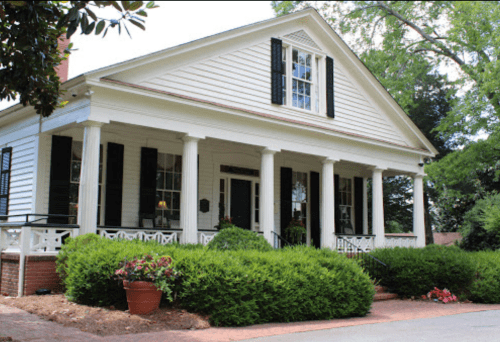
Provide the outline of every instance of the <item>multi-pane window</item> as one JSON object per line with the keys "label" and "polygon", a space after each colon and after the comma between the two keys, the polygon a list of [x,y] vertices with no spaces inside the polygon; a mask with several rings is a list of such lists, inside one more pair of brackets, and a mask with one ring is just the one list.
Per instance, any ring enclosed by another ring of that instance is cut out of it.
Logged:
{"label": "multi-pane window", "polygon": [[226,207],[226,202],[225,198],[226,194],[226,180],[222,178],[220,179],[219,200],[219,220],[223,219],[225,217]]}
{"label": "multi-pane window", "polygon": [[[69,215],[75,215],[75,217],[69,219],[69,224],[76,224],[78,212],[79,189],[81,172],[82,155],[83,147],[83,143],[79,141],[72,141],[71,165],[70,186],[69,209]],[[103,148],[100,144],[99,169],[99,179],[98,202],[97,223],[100,224],[101,202],[102,178],[103,164]]]}
{"label": "multi-pane window", "polygon": [[294,171],[292,175],[292,212],[293,218],[297,220],[301,220],[306,227],[307,225],[307,173],[297,172]]}
{"label": "multi-pane window", "polygon": [[180,228],[180,206],[182,167],[182,156],[170,154],[158,153],[156,181],[156,212],[155,223],[156,227],[171,228]]}
{"label": "multi-pane window", "polygon": [[[345,229],[352,229],[352,179],[348,178],[339,178],[339,194],[340,198],[339,202],[340,216],[340,222],[343,232],[346,233]],[[348,233],[353,233],[352,231]]]}
{"label": "multi-pane window", "polygon": [[282,48],[282,69],[283,77],[282,75],[283,93],[283,104],[286,104],[286,88],[287,90],[286,83],[286,69],[287,71],[286,62],[286,48]]}
{"label": "multi-pane window", "polygon": [[259,219],[260,195],[260,190],[259,183],[255,183],[255,219],[255,223],[259,223]]}
{"label": "multi-pane window", "polygon": [[312,55],[308,53],[302,52],[296,49],[292,49],[292,106],[303,109],[311,110],[311,88],[313,87],[312,80]]}

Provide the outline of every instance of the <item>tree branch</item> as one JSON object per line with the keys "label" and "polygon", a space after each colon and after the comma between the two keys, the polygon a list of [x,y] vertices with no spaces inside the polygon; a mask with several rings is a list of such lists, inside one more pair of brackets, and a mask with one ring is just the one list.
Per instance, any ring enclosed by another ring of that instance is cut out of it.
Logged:
{"label": "tree branch", "polygon": [[377,1],[380,7],[386,11],[389,14],[394,16],[414,30],[425,39],[436,46],[443,51],[439,54],[447,56],[461,66],[466,63],[445,46],[432,37],[426,33],[419,27],[415,24],[409,20],[405,18],[400,14],[386,5],[386,4],[380,1]]}

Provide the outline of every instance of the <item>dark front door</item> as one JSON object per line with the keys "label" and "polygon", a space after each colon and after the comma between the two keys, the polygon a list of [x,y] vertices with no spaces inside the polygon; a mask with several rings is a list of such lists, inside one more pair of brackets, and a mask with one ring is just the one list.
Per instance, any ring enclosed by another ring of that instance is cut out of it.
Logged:
{"label": "dark front door", "polygon": [[236,179],[231,179],[231,215],[233,224],[241,228],[247,229],[251,229],[251,181],[242,180]]}

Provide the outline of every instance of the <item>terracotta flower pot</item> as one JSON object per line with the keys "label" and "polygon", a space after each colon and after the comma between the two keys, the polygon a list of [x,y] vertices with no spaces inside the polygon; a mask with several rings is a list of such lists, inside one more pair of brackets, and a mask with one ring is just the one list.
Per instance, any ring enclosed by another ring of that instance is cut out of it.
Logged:
{"label": "terracotta flower pot", "polygon": [[161,300],[162,295],[162,291],[158,290],[156,286],[152,282],[140,281],[128,282],[130,281],[123,281],[124,287],[126,291],[128,305],[130,314],[146,314],[151,312],[158,308]]}

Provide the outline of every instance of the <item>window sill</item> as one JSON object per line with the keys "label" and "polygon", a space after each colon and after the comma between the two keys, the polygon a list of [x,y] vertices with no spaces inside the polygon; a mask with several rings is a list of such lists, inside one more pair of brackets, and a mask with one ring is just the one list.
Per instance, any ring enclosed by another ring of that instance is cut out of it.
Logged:
{"label": "window sill", "polygon": [[314,115],[319,117],[323,117],[327,118],[326,113],[320,113],[310,110],[303,109],[287,105],[282,105],[280,106],[289,110],[292,110],[311,115]]}

